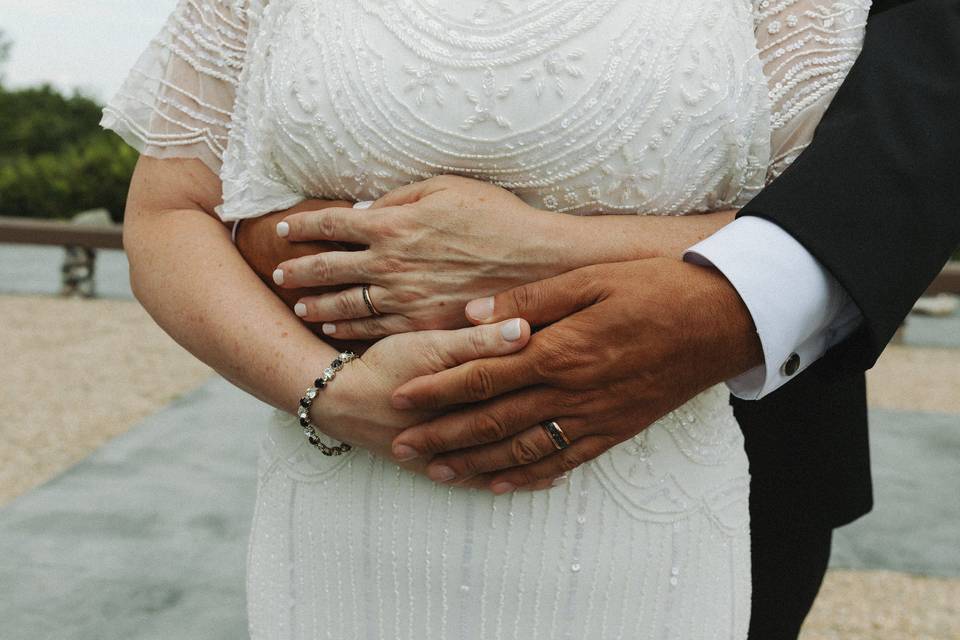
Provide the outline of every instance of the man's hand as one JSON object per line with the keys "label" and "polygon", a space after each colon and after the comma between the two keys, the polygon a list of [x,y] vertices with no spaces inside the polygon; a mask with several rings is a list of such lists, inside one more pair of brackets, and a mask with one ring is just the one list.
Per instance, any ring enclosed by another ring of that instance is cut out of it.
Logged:
{"label": "man's hand", "polygon": [[[562,475],[644,430],[656,420],[713,385],[740,374],[763,362],[762,350],[749,313],[730,283],[718,271],[667,258],[586,267],[551,279],[516,288],[492,298],[472,302],[466,311],[473,322],[487,323],[520,316],[541,329],[522,352],[504,357],[477,360],[436,374],[412,380],[394,391],[393,404],[398,409],[438,410],[466,403],[478,403],[405,430],[394,440],[392,451],[398,460],[435,456],[428,469],[431,478],[448,483],[481,476],[497,494]],[[573,445],[559,452],[539,423],[556,419]]]}

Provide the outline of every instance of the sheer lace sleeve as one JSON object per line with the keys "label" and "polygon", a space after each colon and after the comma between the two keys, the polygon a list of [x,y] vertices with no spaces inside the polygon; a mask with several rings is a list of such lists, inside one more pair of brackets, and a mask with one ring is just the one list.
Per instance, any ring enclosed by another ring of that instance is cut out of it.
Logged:
{"label": "sheer lace sleeve", "polygon": [[862,46],[866,21],[871,4],[870,0],[753,0],[754,6],[757,43],[764,72],[769,81],[771,102],[772,160],[767,181],[777,178],[809,143],[820,120],[859,54]]}
{"label": "sheer lace sleeve", "polygon": [[198,158],[217,174],[220,170],[247,45],[249,0],[180,0],[161,31],[152,41],[136,63],[119,91],[107,105],[101,125],[119,134],[124,140],[143,154],[159,158],[180,157]]}

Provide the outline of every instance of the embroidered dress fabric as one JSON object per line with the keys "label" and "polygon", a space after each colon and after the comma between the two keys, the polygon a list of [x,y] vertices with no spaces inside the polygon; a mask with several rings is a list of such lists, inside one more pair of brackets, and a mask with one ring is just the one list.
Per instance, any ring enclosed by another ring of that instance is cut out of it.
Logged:
{"label": "embroidered dress fabric", "polygon": [[[685,215],[742,205],[800,153],[860,50],[869,2],[800,0],[459,0],[181,0],[165,27],[138,61],[125,85],[105,110],[104,123],[147,156],[199,158],[222,179],[221,218],[234,221],[289,207],[307,197],[370,201],[399,186],[448,172],[497,183],[539,208],[570,214]],[[262,441],[257,502],[248,558],[248,605],[252,638],[262,638],[566,638],[745,639],[750,609],[749,473],[742,437],[719,385],[571,474],[568,484],[546,491],[503,496],[435,484],[361,450],[332,461],[309,447],[293,417],[277,411]]]}

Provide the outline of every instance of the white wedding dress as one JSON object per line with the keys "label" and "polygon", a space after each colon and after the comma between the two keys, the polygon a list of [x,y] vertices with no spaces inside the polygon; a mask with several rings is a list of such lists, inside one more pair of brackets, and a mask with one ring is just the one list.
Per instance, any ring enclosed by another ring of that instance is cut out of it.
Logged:
{"label": "white wedding dress", "polygon": [[[571,214],[689,214],[742,205],[799,154],[860,50],[869,1],[843,0],[181,0],[165,28],[151,44],[105,112],[104,124],[152,157],[199,157],[223,178],[223,219],[244,219],[291,206],[307,197],[368,200],[406,183],[449,172],[498,183],[540,208]],[[440,486],[360,450],[332,460],[308,446],[294,418],[277,412],[263,441],[248,570],[250,632],[253,639],[676,639],[744,639],[750,612],[749,472],[741,435],[723,389],[717,386],[572,474],[568,483],[553,490],[496,497],[486,492]]]}

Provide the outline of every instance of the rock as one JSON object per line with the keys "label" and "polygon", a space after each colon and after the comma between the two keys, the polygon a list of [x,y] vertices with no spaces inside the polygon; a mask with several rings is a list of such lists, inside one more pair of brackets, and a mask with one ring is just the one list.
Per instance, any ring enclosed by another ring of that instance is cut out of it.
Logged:
{"label": "rock", "polygon": [[921,297],[914,306],[912,311],[918,314],[939,317],[948,317],[954,314],[960,307],[960,297],[950,294],[940,294],[936,296]]}

